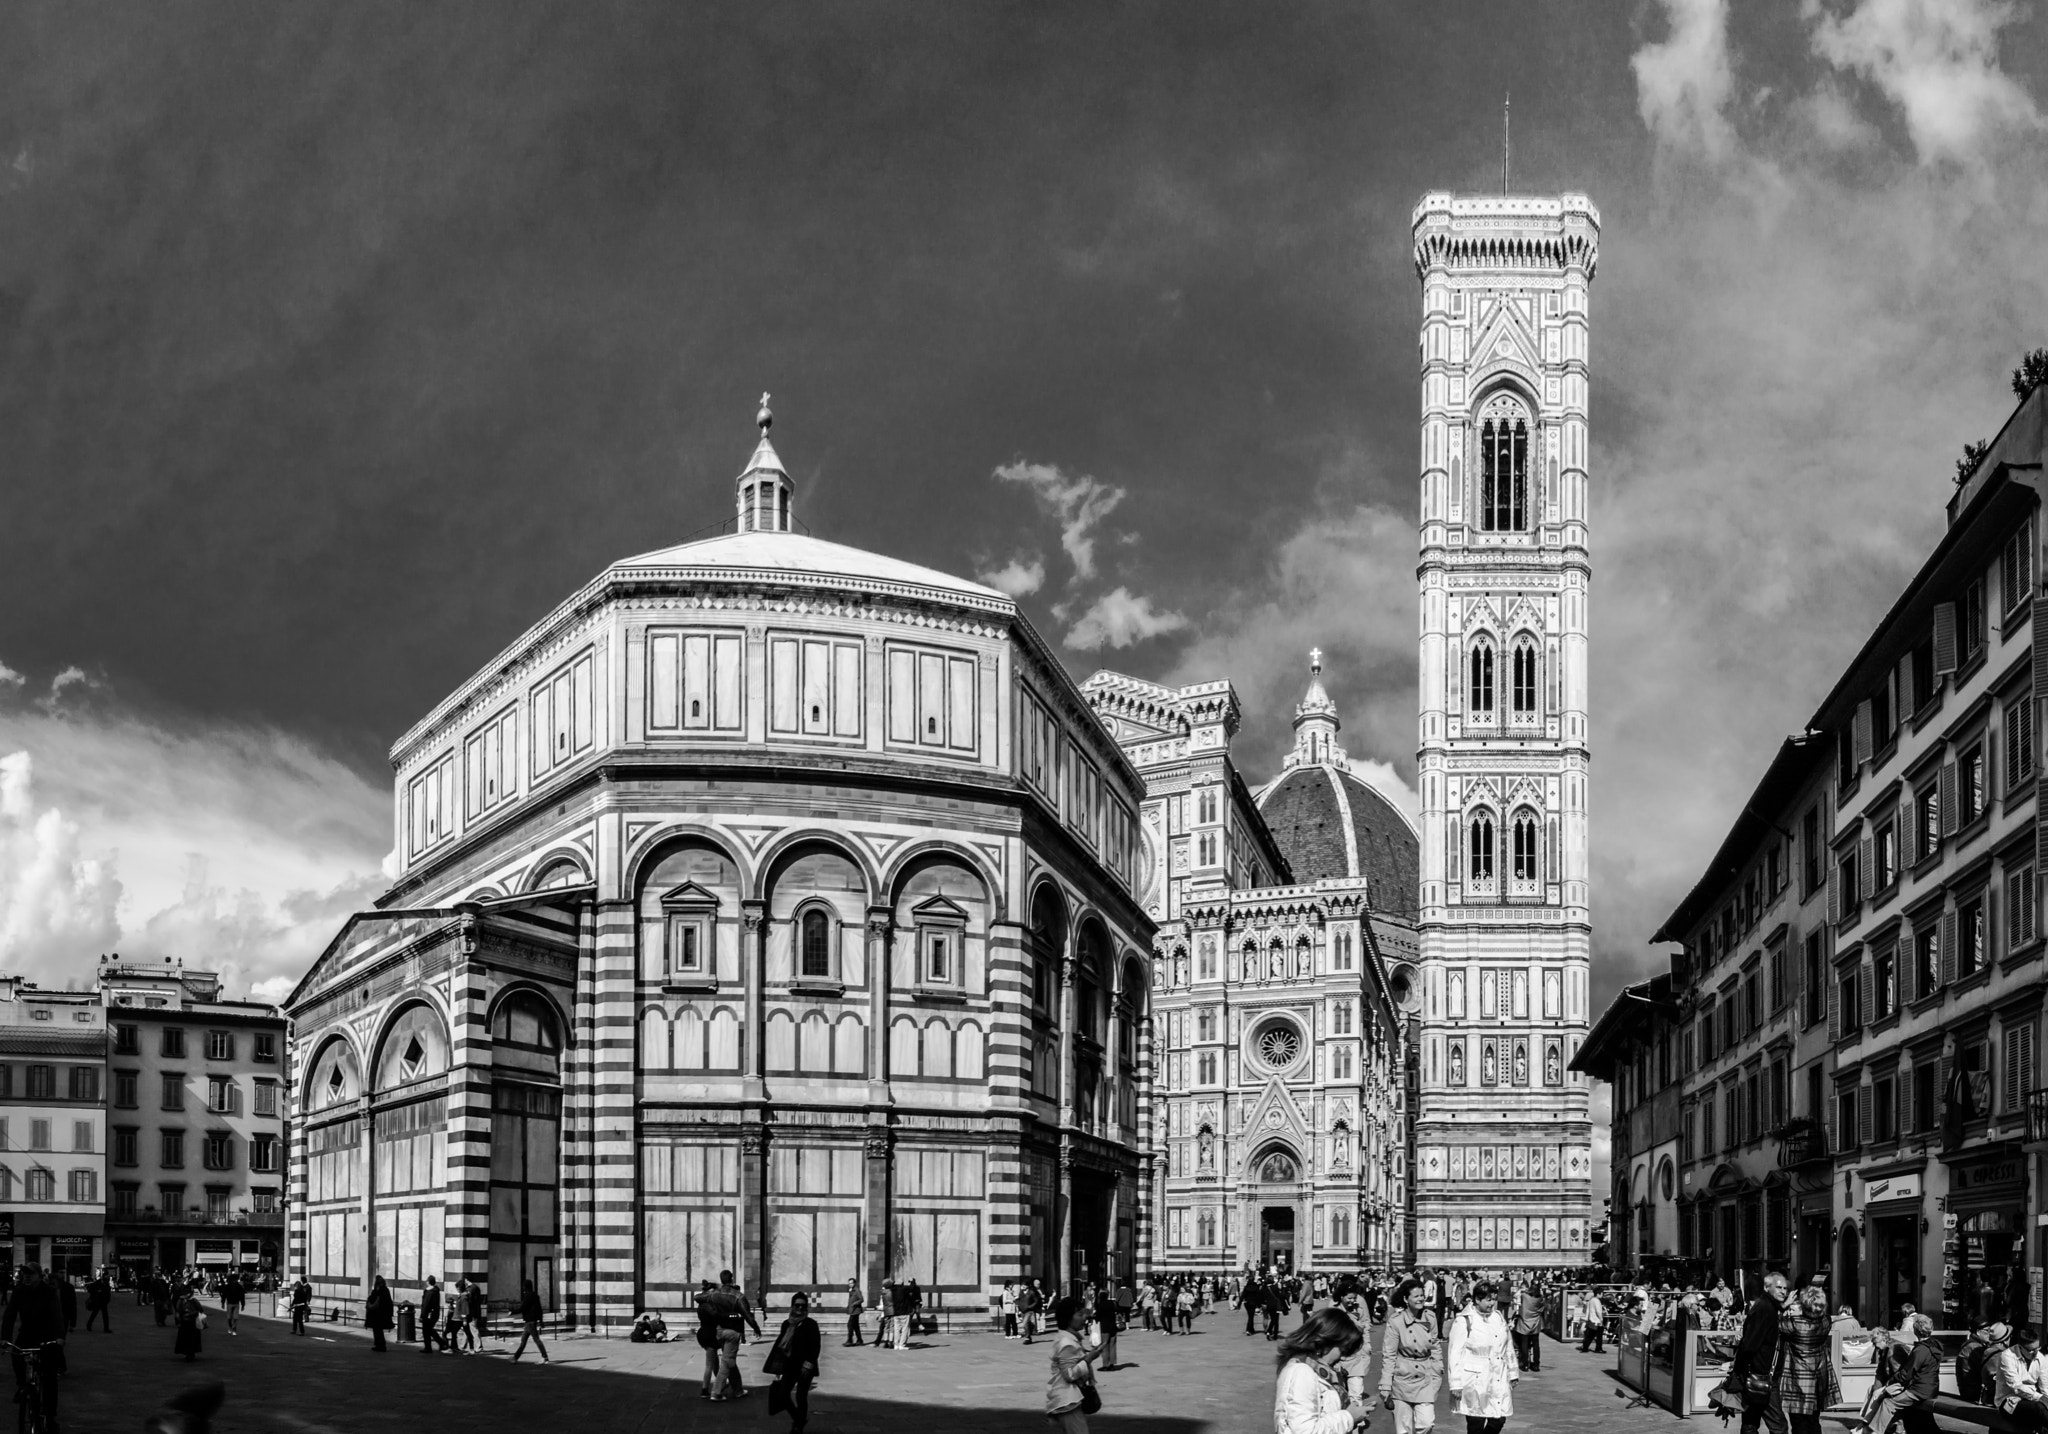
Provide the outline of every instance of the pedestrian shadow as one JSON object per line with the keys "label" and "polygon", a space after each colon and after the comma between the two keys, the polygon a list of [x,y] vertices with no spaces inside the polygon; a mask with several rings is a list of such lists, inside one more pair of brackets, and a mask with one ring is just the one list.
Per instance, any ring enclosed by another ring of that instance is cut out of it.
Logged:
{"label": "pedestrian shadow", "polygon": [[[380,1434],[413,1419],[441,1434],[502,1434],[507,1427],[570,1430],[577,1434],[706,1434],[735,1429],[731,1405],[697,1400],[698,1361],[686,1358],[659,1373],[606,1367],[604,1354],[578,1354],[549,1364],[426,1360],[404,1344],[382,1357],[357,1340],[314,1343],[278,1330],[246,1330],[238,1341],[208,1339],[196,1366],[170,1360],[169,1340],[154,1330],[79,1347],[63,1389],[63,1421],[68,1430],[132,1429],[194,1387],[219,1381],[227,1391],[215,1428],[227,1431],[319,1429],[329,1434]],[[813,1426],[844,1434],[901,1434],[905,1430],[954,1429],[1000,1434],[1047,1434],[1042,1397],[1034,1381],[1007,1393],[988,1393],[959,1386],[875,1396],[835,1389],[831,1363],[812,1398]],[[1120,1409],[1117,1382],[1112,1378],[1103,1389],[1108,1407],[1089,1418],[1092,1434],[1214,1434],[1214,1422],[1199,1415]],[[762,1418],[767,1385],[748,1367],[747,1426],[774,1433],[786,1425]]]}

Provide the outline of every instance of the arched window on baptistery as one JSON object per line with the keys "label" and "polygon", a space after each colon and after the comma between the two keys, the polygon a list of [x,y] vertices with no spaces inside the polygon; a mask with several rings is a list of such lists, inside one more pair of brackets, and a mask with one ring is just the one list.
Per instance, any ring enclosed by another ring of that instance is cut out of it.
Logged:
{"label": "arched window on baptistery", "polygon": [[1473,640],[1469,660],[1469,715],[1473,721],[1492,722],[1495,712],[1495,650],[1492,642],[1483,636]]}
{"label": "arched window on baptistery", "polygon": [[1511,691],[1512,715],[1516,721],[1534,720],[1537,712],[1537,696],[1539,684],[1539,670],[1538,649],[1533,638],[1522,636],[1514,643],[1511,660]]}
{"label": "arched window on baptistery", "polygon": [[1479,428],[1480,460],[1480,528],[1485,531],[1524,531],[1528,526],[1528,457],[1530,426],[1526,410],[1514,399],[1502,394],[1489,402]]}
{"label": "arched window on baptistery", "polygon": [[832,975],[832,923],[830,914],[822,907],[814,906],[804,910],[801,916],[799,937],[801,958],[800,973],[803,977],[828,978]]}

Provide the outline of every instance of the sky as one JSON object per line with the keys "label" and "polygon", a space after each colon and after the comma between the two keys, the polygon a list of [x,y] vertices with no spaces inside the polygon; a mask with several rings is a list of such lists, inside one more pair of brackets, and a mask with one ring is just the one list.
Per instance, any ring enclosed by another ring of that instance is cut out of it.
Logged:
{"label": "sky", "polygon": [[1418,292],[1407,236],[1421,194],[1499,186],[1502,96],[1512,94],[1514,188],[1589,192],[1605,222],[1592,319],[1595,999],[1662,965],[1647,938],[1697,877],[1784,733],[1796,730],[1939,535],[1955,457],[2011,411],[2007,372],[2048,334],[2048,22],[2040,8],[1982,0],[1660,0],[1430,5],[490,5],[0,5],[0,968],[84,981],[98,953],[182,957],[226,972],[231,989],[281,994],[349,913],[376,895],[391,842],[388,743],[511,638],[612,559],[676,542],[726,517],[763,390],[811,532],[1001,584],[1083,676],[1100,664],[1170,683],[1229,677],[1246,703],[1242,764],[1272,771],[1316,645],[1355,761],[1413,806]]}

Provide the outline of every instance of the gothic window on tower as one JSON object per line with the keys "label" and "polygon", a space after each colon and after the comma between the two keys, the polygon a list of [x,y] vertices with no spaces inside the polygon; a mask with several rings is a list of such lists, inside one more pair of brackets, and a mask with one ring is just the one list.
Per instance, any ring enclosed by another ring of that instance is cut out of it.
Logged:
{"label": "gothic window on tower", "polygon": [[1528,527],[1528,465],[1529,423],[1519,405],[1503,397],[1488,404],[1488,415],[1480,427],[1480,527],[1486,531],[1522,531]]}
{"label": "gothic window on tower", "polygon": [[1469,718],[1475,722],[1491,722],[1495,712],[1495,652],[1492,643],[1483,637],[1474,640],[1469,660]]}
{"label": "gothic window on tower", "polygon": [[1495,826],[1490,814],[1482,812],[1473,814],[1469,825],[1470,833],[1468,886],[1474,895],[1491,895],[1495,888]]}
{"label": "gothic window on tower", "polygon": [[1516,815],[1512,828],[1513,863],[1512,876],[1512,894],[1519,896],[1533,896],[1539,893],[1540,879],[1536,818],[1527,811]]}
{"label": "gothic window on tower", "polygon": [[1517,721],[1533,721],[1537,715],[1538,669],[1538,651],[1533,638],[1524,637],[1517,640],[1512,651],[1512,716]]}

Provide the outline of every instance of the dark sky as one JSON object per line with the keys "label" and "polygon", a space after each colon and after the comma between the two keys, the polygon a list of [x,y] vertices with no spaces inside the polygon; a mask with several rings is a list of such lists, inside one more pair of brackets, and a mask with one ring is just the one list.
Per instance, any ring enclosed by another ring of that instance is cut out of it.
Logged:
{"label": "dark sky", "polygon": [[[87,661],[180,706],[258,717],[322,735],[365,764],[454,683],[599,566],[725,517],[759,391],[775,390],[779,441],[813,532],[957,570],[1002,547],[1029,504],[986,483],[996,464],[1029,456],[1125,486],[1149,585],[1173,594],[1248,577],[1311,503],[1323,452],[1346,439],[1393,456],[1411,447],[1416,286],[1405,254],[1409,209],[1426,187],[1497,183],[1500,95],[1515,88],[1517,174],[1531,186],[1597,186],[1643,161],[1642,137],[1610,122],[1633,103],[1626,25],[1585,26],[1593,6],[1464,5],[1419,28],[1408,6],[524,6],[499,5],[51,7],[12,12],[0,36],[0,149],[26,161],[0,205],[0,421],[9,501],[0,539],[0,655],[27,670]],[[1371,474],[1385,502],[1408,502],[1407,463]]]}
{"label": "dark sky", "polygon": [[[1324,648],[1351,755],[1393,790],[1413,779],[1418,294],[1407,236],[1424,191],[1498,186],[1503,93],[1513,93],[1515,188],[1590,192],[1605,223],[1593,305],[1593,697],[1596,998],[1659,963],[1646,938],[1697,877],[1784,732],[1796,731],[1938,535],[1953,455],[2003,422],[2016,355],[2047,340],[2048,17],[1988,0],[1585,0],[1584,4],[548,5],[492,3],[0,5],[0,764],[0,958],[53,970],[125,932],[209,959],[226,944],[249,982],[284,984],[374,884],[390,839],[385,748],[433,703],[608,561],[675,542],[725,518],[764,388],[812,532],[965,574],[1044,563],[1026,608],[1081,676],[1101,663],[1167,681],[1231,677],[1248,707],[1239,756],[1255,778],[1278,759],[1311,644]],[[1058,492],[1087,495],[1092,563],[1061,542]],[[1072,644],[1108,603],[1129,621],[1107,645]]]}

